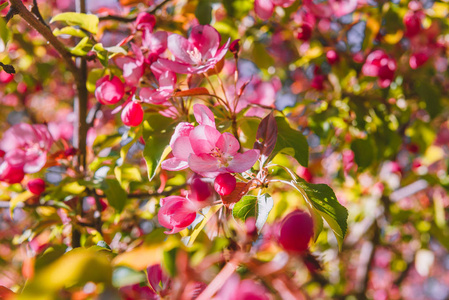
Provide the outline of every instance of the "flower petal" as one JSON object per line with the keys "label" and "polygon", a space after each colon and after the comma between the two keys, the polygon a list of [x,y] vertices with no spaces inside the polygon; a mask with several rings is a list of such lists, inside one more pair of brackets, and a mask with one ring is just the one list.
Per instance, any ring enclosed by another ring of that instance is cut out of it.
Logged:
{"label": "flower petal", "polygon": [[161,168],[165,170],[172,171],[177,171],[185,169],[189,167],[188,162],[186,161],[181,160],[174,157],[163,161],[161,164]]}
{"label": "flower petal", "polygon": [[189,158],[189,166],[191,170],[205,177],[215,177],[221,173],[219,170],[219,161],[214,157],[209,154],[202,154],[198,155],[192,154]]}
{"label": "flower petal", "polygon": [[207,125],[215,128],[215,122],[214,115],[210,109],[206,106],[201,104],[195,104],[193,107],[194,115],[197,122],[201,125]]}
{"label": "flower petal", "polygon": [[258,159],[260,154],[259,150],[253,149],[252,149],[242,154],[241,153],[237,153],[229,164],[229,166],[225,169],[229,172],[236,173],[240,173],[246,171],[252,167]]}
{"label": "flower petal", "polygon": [[191,131],[189,137],[192,148],[195,154],[199,155],[204,153],[208,154],[212,152],[215,148],[217,142],[221,135],[221,133],[213,127],[205,125],[198,125],[195,129]]}
{"label": "flower petal", "polygon": [[204,59],[211,58],[209,57],[214,57],[216,53],[220,43],[221,37],[217,30],[213,27],[209,25],[198,25],[193,27],[188,40],[194,45],[195,45],[200,52]]}
{"label": "flower petal", "polygon": [[221,135],[216,144],[217,147],[225,154],[231,155],[231,156],[235,155],[238,151],[240,147],[240,145],[237,139],[231,134],[227,132],[226,132]]}
{"label": "flower petal", "polygon": [[175,57],[177,61],[188,64],[193,65],[198,63],[198,59],[201,60],[201,57],[197,57],[192,54],[198,53],[198,49],[191,43],[185,38],[177,34],[173,34],[168,37],[167,42],[167,46],[170,51]]}
{"label": "flower petal", "polygon": [[177,138],[173,145],[172,151],[174,156],[178,159],[185,161],[187,161],[190,154],[194,153],[193,152],[189,137],[185,136],[184,136]]}

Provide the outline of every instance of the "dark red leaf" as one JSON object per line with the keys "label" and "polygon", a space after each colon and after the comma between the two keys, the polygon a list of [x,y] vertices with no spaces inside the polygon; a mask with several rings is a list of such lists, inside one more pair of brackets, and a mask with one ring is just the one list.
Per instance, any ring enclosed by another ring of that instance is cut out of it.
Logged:
{"label": "dark red leaf", "polygon": [[274,113],[272,112],[264,118],[259,125],[256,135],[256,140],[254,144],[254,149],[260,150],[262,165],[274,149],[276,144],[278,131],[277,124],[274,117]]}
{"label": "dark red leaf", "polygon": [[209,95],[209,93],[207,89],[203,87],[195,87],[197,88],[188,89],[190,90],[181,91],[174,93],[174,96],[177,97],[190,96]]}

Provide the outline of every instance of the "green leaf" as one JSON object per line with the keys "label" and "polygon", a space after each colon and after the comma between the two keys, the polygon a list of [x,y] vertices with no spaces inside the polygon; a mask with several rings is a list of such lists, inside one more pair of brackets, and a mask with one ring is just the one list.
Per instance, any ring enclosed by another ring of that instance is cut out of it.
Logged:
{"label": "green leaf", "polygon": [[246,221],[250,217],[256,217],[256,227],[258,228],[258,232],[260,232],[267,219],[269,214],[273,207],[274,202],[271,196],[267,194],[264,194],[258,197],[247,195],[243,197],[240,201],[235,204],[232,213],[234,218],[239,220]]}
{"label": "green leaf", "polygon": [[441,93],[440,89],[436,86],[424,81],[420,81],[416,86],[416,90],[421,99],[423,99],[426,104],[426,109],[432,119],[436,117],[440,113],[442,112],[441,99]]}
{"label": "green leaf", "polygon": [[115,179],[106,179],[105,181],[106,187],[103,189],[106,195],[109,204],[119,213],[122,211],[125,205],[127,199],[127,195],[126,191],[122,188],[119,182]]}
{"label": "green leaf", "polygon": [[139,168],[136,167],[128,164],[124,164],[121,166],[116,166],[114,170],[114,175],[115,173],[117,179],[120,183],[123,188],[126,189],[129,187],[130,182],[141,182],[142,180],[141,174]]}
{"label": "green leaf", "polygon": [[256,65],[261,68],[263,69],[267,69],[272,66],[274,65],[274,59],[268,54],[266,45],[263,44],[258,42],[254,42],[254,44],[252,52],[252,56]]}
{"label": "green leaf", "polygon": [[88,282],[103,283],[106,285],[112,285],[112,269],[108,256],[100,252],[81,248],[77,248],[65,254],[48,265],[39,269],[32,280],[27,283],[20,297],[22,299],[57,299],[59,291],[64,288],[68,288],[76,286],[81,287]]}
{"label": "green leaf", "polygon": [[30,191],[27,190],[23,192],[11,199],[10,204],[10,215],[13,216],[13,212],[17,205],[24,202],[30,198],[34,196],[33,195]]}
{"label": "green leaf", "polygon": [[146,280],[146,276],[144,272],[134,270],[130,268],[123,266],[119,266],[113,270],[112,281],[114,287],[119,288],[125,286],[137,284],[145,281]]}
{"label": "green leaf", "polygon": [[119,144],[121,140],[122,136],[119,134],[115,134],[111,135],[100,135],[96,137],[93,144],[93,148],[98,148],[98,150],[101,150],[107,148],[113,147]]}
{"label": "green leaf", "polygon": [[210,219],[223,205],[215,205],[210,208],[206,215],[200,223],[198,223],[196,227],[195,227],[190,235],[190,240],[189,238],[188,246],[192,246],[198,236],[204,227],[208,222]]}
{"label": "green leaf", "polygon": [[69,12],[65,12],[67,13],[62,13],[55,16],[51,19],[50,23],[58,21],[64,22],[71,26],[78,26],[93,34],[96,34],[98,29],[99,19],[96,15],[90,14],[79,13]]}
{"label": "green leaf", "polygon": [[78,56],[83,56],[87,54],[92,48],[93,44],[88,37],[84,37],[76,46],[71,49],[70,50],[71,53]]}
{"label": "green leaf", "polygon": [[7,44],[11,37],[11,33],[4,19],[2,18],[0,18],[0,52],[1,52],[5,51],[6,47]]}
{"label": "green leaf", "polygon": [[61,29],[56,28],[55,30],[54,28],[53,34],[56,36],[64,35],[68,35],[82,38],[87,37],[87,34],[83,31],[70,26],[68,26]]}
{"label": "green leaf", "polygon": [[143,155],[147,165],[149,181],[151,181],[156,174],[157,169],[163,159],[164,153],[168,146],[172,134],[176,125],[172,119],[164,117],[156,113],[151,114],[146,114],[146,119],[143,123],[143,137],[146,143],[144,148]]}
{"label": "green leaf", "polygon": [[260,232],[266,222],[267,219],[269,214],[273,207],[274,203],[273,199],[269,194],[265,193],[257,198],[257,208],[256,227],[258,228],[258,232]]}
{"label": "green leaf", "polygon": [[278,127],[278,131],[277,142],[272,156],[274,156],[278,153],[283,153],[292,156],[299,163],[306,168],[308,165],[308,159],[309,153],[308,144],[307,140],[302,133],[298,131],[291,128],[284,117],[276,117],[275,119]]}
{"label": "green leaf", "polygon": [[8,5],[9,4],[7,0],[6,2],[5,2],[1,4],[0,5],[0,11],[6,8]]}
{"label": "green leaf", "polygon": [[234,207],[232,211],[233,216],[235,219],[239,219],[243,221],[250,217],[255,217],[256,213],[257,197],[248,195],[243,197],[242,198],[242,199],[234,205]]}
{"label": "green leaf", "polygon": [[102,68],[96,68],[98,69],[93,69],[89,71],[88,77],[87,79],[86,86],[89,92],[94,93],[96,88],[96,84],[98,80],[102,77],[104,73],[104,69]]}
{"label": "green leaf", "polygon": [[207,0],[200,0],[195,10],[195,15],[201,25],[207,25],[211,23],[212,19],[212,8],[211,1]]}
{"label": "green leaf", "polygon": [[356,139],[358,140],[354,140],[351,144],[351,149],[354,153],[354,159],[359,168],[364,169],[370,166],[374,159],[375,154],[374,153],[374,147],[375,147],[372,143],[370,139]]}
{"label": "green leaf", "polygon": [[343,240],[347,231],[348,210],[339,203],[332,189],[328,186],[324,184],[311,184],[304,181],[292,181],[305,199],[326,221],[329,225],[334,233],[338,242],[340,250],[342,248]]}
{"label": "green leaf", "polygon": [[251,117],[245,117],[243,118],[239,118],[238,122],[238,126],[241,130],[241,134],[242,133],[240,137],[241,145],[246,148],[252,148],[256,139],[256,137],[257,129],[261,121],[259,118]]}

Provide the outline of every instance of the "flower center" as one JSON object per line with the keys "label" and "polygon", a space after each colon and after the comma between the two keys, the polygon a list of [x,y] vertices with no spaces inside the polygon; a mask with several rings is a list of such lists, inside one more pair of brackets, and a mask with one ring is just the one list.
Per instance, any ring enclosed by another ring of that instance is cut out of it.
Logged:
{"label": "flower center", "polygon": [[186,51],[189,55],[191,60],[196,64],[200,64],[202,56],[198,49],[195,47],[193,47],[192,50],[188,50]]}

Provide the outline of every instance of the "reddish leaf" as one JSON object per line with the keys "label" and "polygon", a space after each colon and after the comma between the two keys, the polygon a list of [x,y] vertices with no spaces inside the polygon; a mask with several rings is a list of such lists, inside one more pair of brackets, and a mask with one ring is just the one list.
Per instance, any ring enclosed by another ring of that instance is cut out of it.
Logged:
{"label": "reddish leaf", "polygon": [[254,144],[254,149],[260,150],[261,158],[261,164],[263,165],[266,160],[272,152],[276,144],[278,131],[277,124],[274,117],[274,113],[272,112],[264,118],[259,125],[256,136],[256,140]]}
{"label": "reddish leaf", "polygon": [[203,87],[195,87],[197,88],[188,89],[190,90],[181,91],[174,93],[174,96],[177,97],[190,96],[209,95],[209,93],[207,89]]}
{"label": "reddish leaf", "polygon": [[255,184],[252,180],[246,183],[242,182],[238,182],[236,183],[236,187],[232,193],[228,195],[224,196],[222,196],[222,200],[224,204],[226,207],[231,209],[233,204],[238,202],[243,196],[247,194],[248,191],[253,189],[255,188]]}
{"label": "reddish leaf", "polygon": [[0,286],[0,299],[4,299],[6,300],[10,299],[14,299],[16,295],[16,294],[7,288],[3,286]]}

